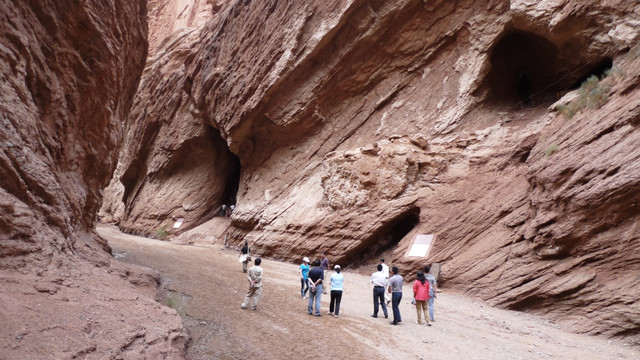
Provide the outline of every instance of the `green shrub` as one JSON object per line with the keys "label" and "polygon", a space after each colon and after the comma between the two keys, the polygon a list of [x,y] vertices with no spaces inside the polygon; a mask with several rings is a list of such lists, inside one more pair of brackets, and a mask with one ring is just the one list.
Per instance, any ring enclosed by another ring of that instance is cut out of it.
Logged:
{"label": "green shrub", "polygon": [[545,151],[545,155],[548,157],[559,151],[559,148],[557,144],[551,144]]}
{"label": "green shrub", "polygon": [[600,81],[596,76],[592,76],[585,80],[582,84],[579,90],[579,98],[578,100],[582,99],[582,102],[587,106],[591,108],[596,108],[604,104],[608,99],[608,94],[610,90],[610,87],[603,84]]}
{"label": "green shrub", "polygon": [[173,292],[167,292],[162,299],[161,303],[176,310],[181,317],[184,317],[185,313],[183,300],[180,295]]}
{"label": "green shrub", "polygon": [[562,104],[558,105],[557,108],[558,112],[570,119],[580,110],[579,106],[579,102],[575,101],[574,101],[566,105]]}
{"label": "green shrub", "polygon": [[168,232],[165,227],[158,229],[156,232],[156,236],[161,240],[166,240],[168,237]]}
{"label": "green shrub", "polygon": [[618,78],[623,78],[627,75],[626,74],[623,70],[616,66],[612,66],[612,67],[608,69],[605,71],[603,79],[609,77],[613,79]]}
{"label": "green shrub", "polygon": [[[573,101],[566,105],[562,104],[557,106],[557,111],[570,119],[578,112],[587,107],[592,108],[597,108],[607,102],[611,88],[600,81],[597,76],[591,76],[582,83],[578,91],[578,97]],[[609,70],[606,75],[611,74]]]}

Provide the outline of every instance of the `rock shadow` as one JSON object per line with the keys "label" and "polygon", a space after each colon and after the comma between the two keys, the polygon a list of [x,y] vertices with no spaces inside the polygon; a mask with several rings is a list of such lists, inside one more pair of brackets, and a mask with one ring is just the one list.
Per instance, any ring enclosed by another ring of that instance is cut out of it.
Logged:
{"label": "rock shadow", "polygon": [[[341,261],[347,266],[357,267],[374,262],[377,264],[380,257],[396,248],[401,240],[415,228],[420,223],[420,208],[416,207],[408,210],[387,222],[366,240],[364,241]],[[391,263],[390,257],[386,262]]]}

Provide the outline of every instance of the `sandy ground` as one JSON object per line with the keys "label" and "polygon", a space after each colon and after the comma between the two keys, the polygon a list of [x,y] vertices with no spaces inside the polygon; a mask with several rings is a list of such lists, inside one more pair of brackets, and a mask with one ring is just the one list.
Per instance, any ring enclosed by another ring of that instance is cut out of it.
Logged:
{"label": "sandy ground", "polygon": [[604,359],[640,359],[640,350],[619,341],[569,333],[550,322],[532,315],[497,309],[442,289],[436,300],[435,321],[431,327],[415,324],[416,316],[415,307],[410,304],[412,296],[409,281],[405,281],[404,294],[400,309],[403,321],[400,326],[393,326],[380,314],[379,318],[370,317],[373,311],[372,290],[367,276],[345,270],[345,288],[339,318],[328,316],[329,294],[322,297],[322,317],[307,316],[308,301],[300,298],[300,284],[297,274],[298,265],[263,259],[264,287],[257,311],[242,310],[240,306],[248,286],[236,249],[225,249],[220,245],[198,247],[174,244],[120,233],[114,226],[98,225],[98,232],[108,240],[118,260],[157,269],[162,275],[163,302],[178,310],[193,339],[187,354],[189,359],[296,359],[300,358],[387,359]]}

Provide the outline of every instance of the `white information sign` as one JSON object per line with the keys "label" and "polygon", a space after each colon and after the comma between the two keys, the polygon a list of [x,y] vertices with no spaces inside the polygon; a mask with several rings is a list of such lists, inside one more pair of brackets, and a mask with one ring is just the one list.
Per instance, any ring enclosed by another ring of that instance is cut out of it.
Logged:
{"label": "white information sign", "polygon": [[182,218],[178,218],[176,222],[173,227],[175,229],[180,228],[180,227],[184,221],[186,219]]}
{"label": "white information sign", "polygon": [[409,249],[406,256],[415,257],[425,257],[429,252],[434,240],[434,234],[418,234],[415,239],[413,243]]}

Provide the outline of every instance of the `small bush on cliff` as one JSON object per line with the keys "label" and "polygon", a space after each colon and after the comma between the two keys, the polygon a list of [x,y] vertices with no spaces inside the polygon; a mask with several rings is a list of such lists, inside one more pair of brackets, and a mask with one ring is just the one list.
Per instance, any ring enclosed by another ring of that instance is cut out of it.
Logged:
{"label": "small bush on cliff", "polygon": [[170,292],[165,294],[165,295],[161,301],[161,303],[176,310],[181,317],[184,317],[185,314],[183,301],[182,300],[179,294],[176,294],[172,292]]}
{"label": "small bush on cliff", "polygon": [[[576,113],[587,107],[592,108],[596,108],[607,102],[609,95],[610,87],[601,83],[597,76],[592,76],[583,82],[578,91],[578,98],[568,104],[558,105],[557,110],[568,118],[572,118]],[[612,74],[611,70],[607,75]]]}
{"label": "small bush on cliff", "polygon": [[557,108],[558,112],[565,116],[566,118],[571,119],[578,111],[582,109],[581,105],[576,101],[574,101],[570,103],[565,105],[566,104],[561,104],[557,106]]}
{"label": "small bush on cliff", "polygon": [[545,155],[548,157],[559,151],[559,148],[557,144],[551,144],[545,151]]}
{"label": "small bush on cliff", "polygon": [[616,79],[621,79],[625,77],[626,75],[625,71],[616,66],[613,66],[604,72],[604,78],[610,77],[611,78]]}
{"label": "small bush on cliff", "polygon": [[600,81],[596,76],[591,76],[582,84],[579,91],[580,97],[585,102],[586,106],[592,108],[596,108],[604,104],[608,100],[608,96],[610,89],[610,87],[603,84]]}
{"label": "small bush on cliff", "polygon": [[156,236],[161,240],[166,240],[168,237],[168,232],[165,227],[158,229],[156,232]]}

